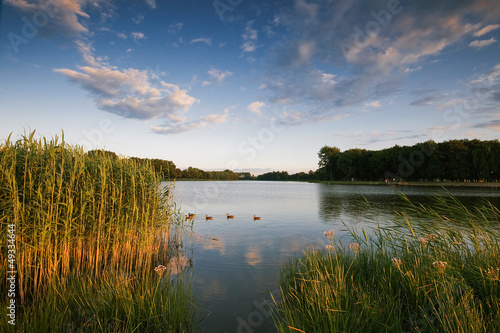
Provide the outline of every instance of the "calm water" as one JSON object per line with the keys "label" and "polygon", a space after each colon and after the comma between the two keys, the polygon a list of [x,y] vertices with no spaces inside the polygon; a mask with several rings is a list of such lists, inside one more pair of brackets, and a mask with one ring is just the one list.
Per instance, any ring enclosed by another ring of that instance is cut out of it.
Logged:
{"label": "calm water", "polygon": [[[500,208],[500,191],[488,189],[452,189],[448,192],[438,188],[399,188],[380,186],[348,186],[287,182],[261,182],[253,181],[225,182],[177,182],[173,191],[174,201],[182,207],[182,211],[196,213],[196,218],[193,222],[193,231],[183,237],[187,252],[193,263],[191,270],[195,279],[195,291],[208,316],[203,322],[202,332],[212,333],[253,332],[274,332],[265,303],[271,300],[270,293],[277,292],[280,268],[290,257],[308,247],[324,248],[328,241],[322,232],[334,228],[337,232],[335,237],[347,237],[343,223],[359,228],[372,226],[377,223],[390,223],[394,210],[401,202],[398,195],[403,193],[413,200],[424,203],[430,201],[430,197],[436,195],[453,195],[466,204],[474,204],[486,199]],[[226,213],[236,216],[233,220],[226,220]],[[205,221],[205,215],[213,216],[215,220]],[[253,215],[261,216],[262,220],[254,222]],[[367,208],[366,199],[372,207]]]}

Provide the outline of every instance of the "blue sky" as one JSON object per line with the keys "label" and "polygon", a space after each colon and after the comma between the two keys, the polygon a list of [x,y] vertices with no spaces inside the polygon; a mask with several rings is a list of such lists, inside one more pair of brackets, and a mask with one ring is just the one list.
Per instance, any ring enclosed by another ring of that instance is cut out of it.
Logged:
{"label": "blue sky", "polygon": [[463,1],[386,0],[380,1],[319,1],[180,0],[176,1],[72,0],[4,0],[1,6],[0,101],[0,139],[35,129],[39,135],[51,137],[64,131],[66,141],[88,149],[105,148],[121,155],[168,159],[181,168],[192,166],[207,170],[229,169],[257,173],[285,169],[292,173],[317,169],[317,153],[323,145],[337,146],[343,150],[352,148],[377,149],[432,140],[439,142],[452,139],[498,139],[500,130],[500,5],[497,0]]}

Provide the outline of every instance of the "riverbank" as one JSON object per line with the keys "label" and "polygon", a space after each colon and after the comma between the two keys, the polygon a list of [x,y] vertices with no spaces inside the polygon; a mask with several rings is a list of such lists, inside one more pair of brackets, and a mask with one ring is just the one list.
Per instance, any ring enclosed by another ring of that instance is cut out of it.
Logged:
{"label": "riverbank", "polygon": [[331,185],[359,185],[382,186],[393,186],[397,187],[401,186],[416,187],[453,187],[476,188],[485,188],[500,189],[500,182],[388,182],[388,183],[381,181],[334,181],[323,180],[319,181],[307,181],[313,183],[319,183]]}
{"label": "riverbank", "polygon": [[[363,231],[351,229],[352,242],[344,245],[332,229],[323,233],[331,242],[323,249],[309,249],[301,256],[291,260],[282,270],[280,288],[282,297],[276,298],[273,318],[279,332],[387,332],[413,332],[420,331],[447,332],[500,332],[500,232],[498,225],[500,214],[497,208],[485,206],[470,210],[451,199],[441,203],[441,211],[415,205],[400,213],[399,224],[387,227],[378,227],[370,237]],[[419,222],[419,218],[432,219],[432,223]]]}

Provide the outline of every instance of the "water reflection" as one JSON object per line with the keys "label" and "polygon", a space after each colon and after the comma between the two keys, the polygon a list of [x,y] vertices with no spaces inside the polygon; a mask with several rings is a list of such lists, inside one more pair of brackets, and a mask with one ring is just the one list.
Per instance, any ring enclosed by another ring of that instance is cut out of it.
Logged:
{"label": "water reflection", "polygon": [[[258,309],[269,298],[269,292],[277,289],[281,266],[295,255],[299,255],[308,247],[323,249],[329,241],[322,233],[330,229],[336,229],[335,238],[345,238],[347,245],[349,241],[344,226],[368,229],[378,223],[392,223],[397,209],[404,201],[399,197],[402,193],[417,202],[430,203],[433,195],[452,195],[468,205],[479,203],[484,197],[500,208],[500,192],[481,189],[453,189],[448,192],[442,189],[378,187],[374,186],[348,186],[285,182],[178,182],[173,191],[174,201],[185,212],[195,212],[200,217],[193,220],[193,230],[182,240],[190,246],[193,265],[191,271],[195,280],[194,285],[195,291],[208,315],[204,322],[203,332],[210,333],[236,332],[251,328],[253,332],[273,332],[271,319]],[[215,216],[213,221],[205,221],[205,215]],[[262,216],[262,221],[253,221],[253,215]],[[234,215],[234,219],[227,219],[227,213]]]}
{"label": "water reflection", "polygon": [[499,190],[483,189],[462,189],[426,188],[404,187],[370,186],[330,185],[318,184],[318,214],[326,224],[340,220],[349,225],[377,223],[383,224],[394,219],[396,212],[404,210],[408,203],[402,196],[406,197],[415,204],[432,205],[436,203],[435,197],[453,197],[468,208],[490,202],[496,207],[500,207],[500,194]]}

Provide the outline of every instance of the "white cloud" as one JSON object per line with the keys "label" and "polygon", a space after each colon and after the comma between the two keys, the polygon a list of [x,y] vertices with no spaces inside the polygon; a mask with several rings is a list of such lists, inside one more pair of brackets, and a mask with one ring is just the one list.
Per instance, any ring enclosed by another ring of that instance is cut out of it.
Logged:
{"label": "white cloud", "polygon": [[469,44],[470,47],[481,48],[492,44],[496,42],[497,41],[494,37],[491,38],[487,40],[478,40],[474,41]]}
{"label": "white cloud", "polygon": [[209,38],[199,38],[191,40],[190,44],[197,43],[204,43],[210,46],[212,45],[212,40]]}
{"label": "white cloud", "polygon": [[126,34],[122,33],[118,33],[117,36],[119,38],[124,39],[124,40],[128,38]]}
{"label": "white cloud", "polygon": [[189,95],[187,90],[181,88],[174,84],[163,82],[159,84],[151,79],[153,75],[148,71],[131,68],[125,69],[119,69],[104,62],[99,58],[95,58],[92,53],[93,49],[90,45],[80,42],[79,49],[88,66],[78,66],[78,70],[63,68],[54,69],[55,72],[63,74],[72,82],[79,85],[84,89],[90,92],[94,99],[97,106],[101,109],[127,118],[144,119],[164,118],[172,122],[181,122],[185,120],[184,114],[189,110],[191,106],[200,101]]}
{"label": "white cloud", "polygon": [[258,115],[262,114],[261,110],[264,106],[265,108],[265,103],[260,101],[256,101],[251,103],[247,106],[247,109],[253,113],[258,114]]}
{"label": "white cloud", "polygon": [[132,31],[131,36],[134,40],[135,41],[143,39],[144,39],[147,37],[143,34],[145,33],[139,32],[133,32]]}
{"label": "white cloud", "polygon": [[500,25],[496,24],[494,25],[489,25],[481,29],[473,34],[475,37],[479,37],[484,35],[490,32],[499,28],[500,28]]}

